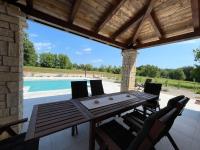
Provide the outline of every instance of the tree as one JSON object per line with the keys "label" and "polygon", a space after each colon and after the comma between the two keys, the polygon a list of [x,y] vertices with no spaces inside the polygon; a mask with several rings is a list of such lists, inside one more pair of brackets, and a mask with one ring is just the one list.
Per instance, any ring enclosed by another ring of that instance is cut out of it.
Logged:
{"label": "tree", "polygon": [[70,69],[72,68],[72,66],[71,62],[69,58],[69,57],[63,54],[59,54],[58,56],[57,54],[57,67],[63,69],[67,69],[65,68]]}
{"label": "tree", "polygon": [[41,54],[40,55],[40,65],[43,67],[55,68],[56,65],[55,64],[56,60],[55,62],[55,56],[50,53],[43,53]]}
{"label": "tree", "polygon": [[172,79],[181,80],[185,80],[185,78],[186,78],[184,73],[182,69],[174,69],[176,70],[171,70],[169,74],[169,77]]}
{"label": "tree", "polygon": [[24,65],[31,66],[36,66],[37,60],[37,55],[33,44],[29,39],[27,33],[24,33],[23,43],[24,53]]}
{"label": "tree", "polygon": [[195,68],[191,66],[188,66],[180,68],[182,69],[186,77],[185,80],[189,81],[193,81],[192,72],[194,69]]}
{"label": "tree", "polygon": [[145,65],[141,66],[137,68],[137,73],[138,71],[137,75],[141,76],[154,77],[160,77],[160,70],[157,66],[149,65]]}

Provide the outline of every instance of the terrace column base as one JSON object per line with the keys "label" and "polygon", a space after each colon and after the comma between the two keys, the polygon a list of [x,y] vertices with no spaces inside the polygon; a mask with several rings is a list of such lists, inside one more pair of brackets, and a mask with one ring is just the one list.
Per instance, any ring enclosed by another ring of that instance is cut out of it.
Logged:
{"label": "terrace column base", "polygon": [[134,90],[135,88],[135,84],[136,68],[135,66],[137,54],[137,50],[133,49],[128,49],[126,50],[122,50],[123,61],[122,65],[122,69],[121,74],[122,74],[121,87],[121,92],[125,92],[130,90]]}
{"label": "terrace column base", "polygon": [[[25,17],[22,17],[22,14],[19,8],[11,5],[2,0],[0,0],[0,124],[6,123],[20,119],[23,117],[23,73],[23,42],[22,44],[23,36],[23,29],[26,24]],[[0,135],[0,140],[8,135],[5,132]],[[16,132],[20,131],[20,126],[16,126],[15,129]]]}

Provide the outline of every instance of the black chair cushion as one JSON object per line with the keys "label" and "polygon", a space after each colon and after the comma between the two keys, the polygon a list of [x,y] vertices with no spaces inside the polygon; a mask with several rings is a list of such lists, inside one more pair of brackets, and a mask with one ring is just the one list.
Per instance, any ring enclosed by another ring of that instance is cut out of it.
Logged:
{"label": "black chair cushion", "polygon": [[172,107],[176,106],[178,101],[179,101],[185,97],[184,95],[179,95],[181,96],[177,96],[173,98],[172,98],[168,101],[167,106],[172,106]]}
{"label": "black chair cushion", "polygon": [[71,81],[71,85],[72,95],[72,99],[74,99],[79,98],[88,97],[88,96],[87,81]]}
{"label": "black chair cushion", "polygon": [[111,121],[100,126],[99,128],[105,132],[122,150],[126,150],[131,142],[132,142],[135,137],[134,136],[131,132],[126,129],[121,125],[114,120],[112,121]]}
{"label": "black chair cushion", "polygon": [[102,80],[90,80],[90,83],[92,96],[101,95],[105,94],[104,93],[103,85],[102,84]]}
{"label": "black chair cushion", "polygon": [[162,84],[152,83],[146,83],[144,90],[145,93],[153,94],[158,96],[159,99],[160,92],[162,87]]}

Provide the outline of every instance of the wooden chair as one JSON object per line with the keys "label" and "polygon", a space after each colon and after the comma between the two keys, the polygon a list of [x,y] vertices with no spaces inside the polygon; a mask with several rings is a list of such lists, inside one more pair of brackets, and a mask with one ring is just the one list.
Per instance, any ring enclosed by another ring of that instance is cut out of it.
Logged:
{"label": "wooden chair", "polygon": [[[88,97],[88,94],[87,81],[71,81],[71,87],[72,99],[76,99],[81,98]],[[78,133],[78,128],[77,126],[73,126],[72,129],[72,136],[77,135]]]}
{"label": "wooden chair", "polygon": [[90,83],[92,96],[103,95],[104,93],[103,85],[102,84],[102,80],[90,80]]}
{"label": "wooden chair", "polygon": [[111,121],[100,126],[96,128],[96,139],[99,145],[101,150],[135,150],[133,149],[140,150],[150,150],[154,149],[154,145],[165,135],[163,133],[167,131],[168,132],[170,128],[167,127],[173,122],[174,115],[175,117],[177,112],[177,107],[172,108],[168,107],[165,107],[165,108],[153,114],[145,120],[145,121],[140,132],[138,132],[136,136],[131,133],[130,131],[114,120]]}
{"label": "wooden chair", "polygon": [[1,141],[0,142],[0,150],[38,150],[39,143],[39,139],[34,140],[30,141],[24,141],[26,134],[26,133],[17,134],[12,128],[12,127],[21,123],[23,123],[27,121],[29,119],[25,118],[20,120],[8,123],[9,124],[0,125],[0,134],[4,133],[2,132],[6,132],[8,133],[10,137],[5,139]]}
{"label": "wooden chair", "polygon": [[[135,111],[133,112],[128,114],[124,116],[123,115],[124,123],[127,124],[130,128],[128,129],[132,132],[138,133],[141,130],[145,120],[148,118],[141,113],[142,112]],[[189,100],[190,99],[182,95],[175,97],[169,100],[167,106],[167,107],[171,108],[176,107],[178,108],[177,114],[174,119],[175,120],[177,116],[180,116],[185,107]],[[171,143],[176,150],[178,150],[178,148],[176,144],[173,139],[169,133],[170,132],[166,132],[165,134],[168,138]],[[172,127],[172,124],[171,125]],[[170,126],[169,127],[170,129]]]}
{"label": "wooden chair", "polygon": [[157,98],[150,100],[146,102],[142,105],[144,113],[145,116],[147,114],[147,110],[152,113],[156,111],[158,107],[158,110],[160,110],[159,99],[160,94],[162,86],[162,84],[152,83],[146,83],[145,87],[144,88],[144,92],[147,93],[157,95]]}

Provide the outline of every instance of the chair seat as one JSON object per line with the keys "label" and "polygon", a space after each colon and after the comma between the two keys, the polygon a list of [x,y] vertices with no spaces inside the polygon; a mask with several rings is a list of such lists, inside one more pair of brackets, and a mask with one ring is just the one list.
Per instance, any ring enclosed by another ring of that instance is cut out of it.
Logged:
{"label": "chair seat", "polygon": [[142,106],[147,108],[156,109],[159,105],[159,104],[158,100],[153,100],[149,101],[146,101]]}
{"label": "chair seat", "polygon": [[[125,150],[126,150],[135,137],[131,132],[118,123],[114,120],[112,121],[111,121],[102,125],[99,128],[98,126],[98,131],[99,129],[101,133],[102,132],[108,136],[109,136],[110,139],[115,142],[120,149]],[[104,140],[104,137],[100,137],[103,138]],[[98,132],[97,133],[98,135]]]}

